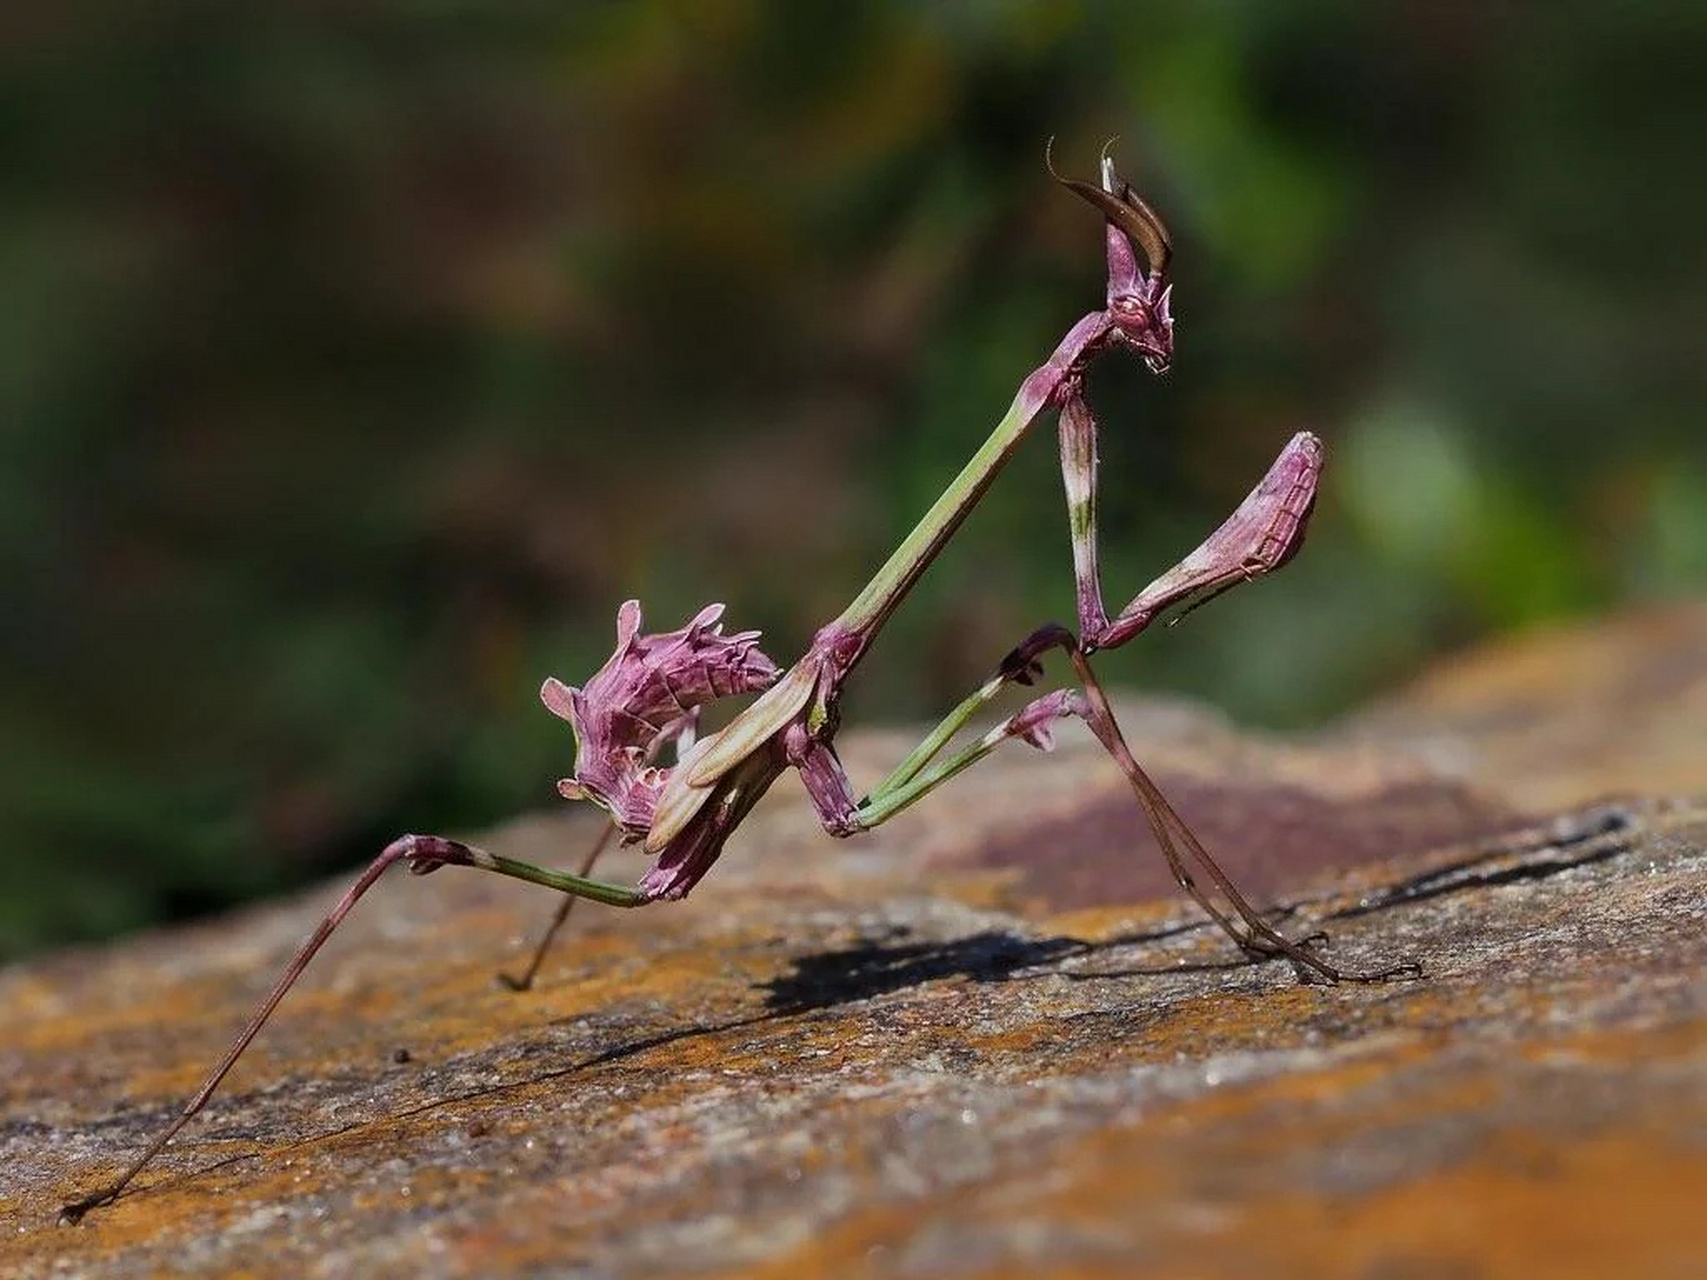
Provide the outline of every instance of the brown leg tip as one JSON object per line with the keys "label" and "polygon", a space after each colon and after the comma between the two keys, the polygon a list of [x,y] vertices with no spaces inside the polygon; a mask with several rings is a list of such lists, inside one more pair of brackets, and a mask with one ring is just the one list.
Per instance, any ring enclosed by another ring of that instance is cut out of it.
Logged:
{"label": "brown leg tip", "polygon": [[102,1197],[89,1197],[84,1199],[64,1204],[58,1211],[56,1221],[59,1226],[65,1227],[79,1225],[89,1210],[102,1203]]}
{"label": "brown leg tip", "polygon": [[1347,975],[1347,981],[1372,984],[1404,980],[1421,980],[1425,975],[1420,962],[1406,961],[1383,970],[1366,973]]}
{"label": "brown leg tip", "polygon": [[1239,939],[1240,946],[1252,959],[1260,961],[1284,959],[1291,963],[1300,980],[1307,984],[1376,984],[1402,980],[1419,980],[1424,976],[1422,966],[1414,961],[1407,961],[1380,970],[1360,972],[1340,970],[1320,957],[1314,948],[1328,943],[1328,934],[1319,931],[1295,942],[1289,941],[1278,935],[1279,944],[1261,936],[1247,936]]}

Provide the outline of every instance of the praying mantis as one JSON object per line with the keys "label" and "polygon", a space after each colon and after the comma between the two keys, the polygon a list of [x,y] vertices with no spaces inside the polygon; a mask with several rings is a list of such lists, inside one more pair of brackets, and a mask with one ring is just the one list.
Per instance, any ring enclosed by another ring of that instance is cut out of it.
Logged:
{"label": "praying mantis", "polygon": [[[637,601],[618,610],[616,651],[581,689],[548,678],[540,693],[548,710],[569,722],[577,746],[574,775],[558,784],[563,797],[598,805],[610,820],[574,874],[524,863],[437,835],[404,835],[385,848],[309,936],[203,1085],[113,1183],[62,1208],[69,1223],[117,1197],[204,1105],[340,921],[392,865],[402,863],[417,875],[456,865],[529,881],[565,895],[522,976],[504,979],[516,991],[530,986],[549,945],[577,898],[628,909],[686,896],[711,867],[741,821],[783,772],[795,770],[826,833],[844,838],[885,823],[1011,739],[1049,750],[1056,720],[1082,719],[1127,779],[1179,886],[1242,951],[1256,959],[1287,959],[1303,981],[1379,982],[1418,971],[1408,964],[1367,972],[1338,970],[1316,952],[1320,934],[1297,942],[1283,935],[1249,904],[1134,758],[1090,661],[1095,653],[1129,642],[1171,608],[1192,609],[1220,592],[1279,569],[1298,551],[1312,511],[1324,457],[1318,438],[1295,434],[1250,495],[1200,546],[1148,585],[1111,619],[1103,603],[1097,551],[1097,424],[1082,390],[1087,368],[1103,352],[1128,349],[1159,375],[1173,355],[1169,234],[1161,219],[1120,176],[1105,149],[1096,184],[1050,175],[1104,218],[1107,271],[1106,305],[1075,322],[1046,361],[1023,380],[1006,414],[921,520],[841,615],[820,629],[798,661],[784,671],[758,647],[758,632],[722,633],[722,605],[710,605],[677,631],[645,634]],[[858,794],[834,750],[842,688],[894,611],[969,514],[1039,417],[1056,410],[1075,573],[1078,631],[1051,622],[1034,630],[877,786]],[[1042,694],[964,746],[952,747],[971,720],[1010,686],[1033,686],[1054,649],[1067,658],[1075,684]],[[653,857],[652,865],[633,887],[590,878],[613,834]],[[741,694],[759,695],[719,732],[696,738],[699,713],[710,702]]]}

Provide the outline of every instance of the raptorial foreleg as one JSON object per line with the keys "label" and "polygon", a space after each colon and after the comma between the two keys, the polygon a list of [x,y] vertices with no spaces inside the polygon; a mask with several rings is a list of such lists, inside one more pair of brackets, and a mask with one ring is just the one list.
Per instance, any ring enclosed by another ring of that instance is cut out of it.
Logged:
{"label": "raptorial foreleg", "polygon": [[1072,539],[1081,645],[1085,653],[1118,647],[1147,627],[1165,610],[1182,602],[1192,609],[1225,590],[1277,569],[1295,554],[1303,540],[1323,462],[1322,444],[1312,433],[1300,432],[1287,444],[1260,483],[1225,522],[1189,555],[1146,587],[1111,621],[1103,604],[1097,548],[1097,423],[1081,393],[1075,392],[1065,400],[1060,417],[1060,451]]}

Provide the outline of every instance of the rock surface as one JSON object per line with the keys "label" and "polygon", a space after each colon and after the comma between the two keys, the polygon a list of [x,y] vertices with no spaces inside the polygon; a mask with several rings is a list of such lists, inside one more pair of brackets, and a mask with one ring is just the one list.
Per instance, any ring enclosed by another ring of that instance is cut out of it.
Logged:
{"label": "rock surface", "polygon": [[[516,962],[552,905],[542,891],[461,870],[382,883],[351,917],[214,1100],[128,1195],[73,1228],[55,1225],[56,1206],[113,1175],[188,1094],[340,885],[194,927],[34,961],[1,973],[0,1273],[30,1275],[637,1275],[1433,1277],[1702,1274],[1707,1251],[1707,607],[1693,605],[1519,641],[1447,665],[1380,707],[1308,740],[1259,741],[1190,709],[1127,702],[1124,722],[1142,757],[1231,873],[1302,932],[1326,922],[1341,965],[1421,960],[1423,979],[1372,986],[1301,986],[1285,963],[1245,964],[1178,899],[1118,775],[1076,735],[1047,759],[1013,746],[869,838],[826,840],[791,782],[781,784],[689,903],[626,913],[584,907],[530,994],[500,990],[493,970]],[[511,856],[562,863],[594,828],[557,815],[515,823],[483,843]],[[855,776],[872,777],[911,745],[906,734],[845,737]]]}

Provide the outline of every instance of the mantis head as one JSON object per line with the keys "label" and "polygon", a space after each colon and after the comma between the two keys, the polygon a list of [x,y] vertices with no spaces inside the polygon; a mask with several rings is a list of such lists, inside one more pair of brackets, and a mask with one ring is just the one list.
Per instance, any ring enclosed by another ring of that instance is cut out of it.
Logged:
{"label": "mantis head", "polygon": [[1098,184],[1063,178],[1050,163],[1050,171],[1057,181],[1102,213],[1106,223],[1108,275],[1107,310],[1114,339],[1138,352],[1153,373],[1166,372],[1173,354],[1171,287],[1167,274],[1171,253],[1171,236],[1162,220],[1119,174],[1106,148],[1101,158]]}

